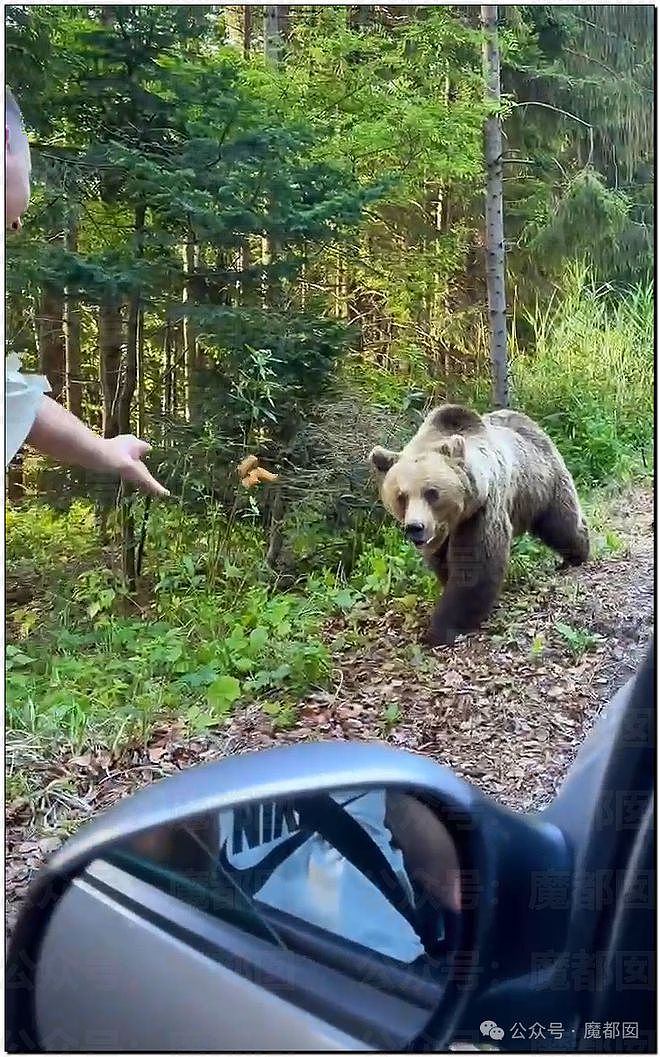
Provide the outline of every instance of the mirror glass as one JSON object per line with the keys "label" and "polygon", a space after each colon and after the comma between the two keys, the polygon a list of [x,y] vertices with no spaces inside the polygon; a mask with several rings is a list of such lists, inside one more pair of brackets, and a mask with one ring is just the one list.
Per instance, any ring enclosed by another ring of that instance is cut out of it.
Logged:
{"label": "mirror glass", "polygon": [[240,806],[148,831],[105,857],[110,863],[206,913],[213,914],[286,948],[330,958],[341,958],[341,953],[368,955],[429,978],[442,971],[449,954],[456,950],[461,904],[460,868],[455,841],[434,810],[415,796],[399,789],[360,788]]}

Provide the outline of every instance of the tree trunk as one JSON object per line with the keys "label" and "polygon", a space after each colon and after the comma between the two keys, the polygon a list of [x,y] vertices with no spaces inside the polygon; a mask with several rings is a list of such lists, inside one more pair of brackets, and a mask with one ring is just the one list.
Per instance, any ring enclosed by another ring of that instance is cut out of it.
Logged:
{"label": "tree trunk", "polygon": [[142,313],[139,294],[135,292],[129,301],[127,325],[126,358],[125,368],[117,402],[117,415],[118,433],[127,434],[131,433],[131,412],[133,399],[137,386],[138,347],[140,338],[140,327],[142,319]]}
{"label": "tree trunk", "polygon": [[77,418],[82,418],[82,403],[84,387],[81,362],[81,342],[80,319],[77,305],[68,296],[65,305],[66,368],[66,383],[67,407]]}
{"label": "tree trunk", "polygon": [[137,429],[139,438],[144,435],[145,425],[145,362],[144,357],[145,345],[144,322],[144,311],[141,307],[139,318],[138,332],[137,369],[137,393],[138,397],[137,412]]}
{"label": "tree trunk", "polygon": [[171,413],[171,391],[172,357],[172,325],[168,319],[165,326],[162,356],[161,379],[161,444],[163,448],[168,447],[169,432],[166,427],[166,419]]}
{"label": "tree trunk", "polygon": [[[117,403],[117,420],[119,433],[131,433],[131,412],[138,379],[138,349],[140,337],[140,327],[142,319],[141,297],[139,289],[133,292],[129,301],[125,368]],[[146,211],[146,207],[142,204],[135,209],[135,228],[138,258],[142,255]]]}
{"label": "tree trunk", "polygon": [[241,50],[244,58],[248,58],[251,50],[253,10],[251,5],[226,5],[224,9],[224,16],[228,40],[230,44]]}
{"label": "tree trunk", "polygon": [[42,295],[39,322],[39,372],[47,377],[51,387],[51,397],[56,400],[61,396],[64,388],[66,372],[66,345],[64,327],[64,298],[63,291],[50,286],[45,286]]}
{"label": "tree trunk", "polygon": [[265,59],[274,66],[278,66],[282,58],[282,50],[284,41],[288,33],[289,21],[289,5],[272,5],[264,7],[263,30],[264,53]]}
{"label": "tree trunk", "polygon": [[349,29],[358,29],[368,27],[373,17],[373,5],[361,4],[357,5],[349,5],[347,9],[348,16],[347,20]]}
{"label": "tree trunk", "polygon": [[[194,340],[191,331],[188,314],[184,314],[181,321],[184,368],[184,417],[188,423],[191,418],[191,390],[192,362],[194,355],[191,345]],[[189,300],[189,283],[188,276],[192,274],[194,267],[194,248],[191,241],[192,237],[189,233],[188,240],[182,250],[184,273],[184,277],[182,293],[182,300],[185,305]]]}
{"label": "tree trunk", "polygon": [[134,594],[137,587],[136,552],[136,541],[134,507],[131,496],[126,494],[124,486],[122,492],[120,512],[122,547],[122,571],[125,587],[129,594]]}
{"label": "tree trunk", "polygon": [[282,550],[284,541],[283,524],[285,509],[284,497],[280,486],[276,484],[274,494],[270,499],[267,509],[268,537],[268,545],[266,557],[267,565],[276,570]]}
{"label": "tree trunk", "polygon": [[171,358],[169,407],[170,413],[173,417],[177,417],[178,409],[179,381],[179,367],[182,363],[183,355],[181,326],[173,329],[173,346]]}
{"label": "tree trunk", "polygon": [[[195,326],[186,312],[182,320],[182,331],[184,382],[184,412],[186,421],[194,420],[198,412],[198,401],[195,394],[195,376],[200,367],[200,351]],[[195,278],[198,271],[198,249],[193,240],[193,234],[189,232],[187,240],[182,250],[184,278],[182,296],[184,304],[196,301]]]}
{"label": "tree trunk", "polygon": [[[66,382],[66,398],[68,410],[80,418],[82,417],[82,400],[84,388],[81,361],[81,333],[79,307],[77,302],[70,296],[69,290],[65,290],[64,322],[65,336]],[[73,253],[77,252],[78,236],[78,219],[71,213],[68,220],[66,236],[66,246],[68,251]]]}
{"label": "tree trunk", "polygon": [[104,437],[114,437],[119,433],[118,409],[121,363],[121,356],[123,341],[122,312],[121,304],[116,301],[108,301],[100,305],[98,316],[98,329],[100,364],[100,375],[102,394],[102,429]]}
{"label": "tree trunk", "polygon": [[[288,19],[288,7],[284,5],[264,6],[263,31],[264,58],[273,67],[279,66],[282,58],[282,46],[286,23]],[[269,541],[266,559],[270,566],[275,568],[283,545],[282,522],[284,511],[284,502],[281,488],[277,487],[267,506],[268,513]],[[277,249],[274,241],[264,232],[261,243],[262,283],[262,305],[265,309],[277,299],[269,273],[269,266],[273,263]]]}
{"label": "tree trunk", "polygon": [[[509,382],[507,340],[502,165],[502,137],[501,120],[499,112],[486,120],[485,127],[486,190],[485,195],[485,233],[486,273],[493,403],[498,408],[509,407]],[[494,5],[481,5],[481,22],[485,35],[483,49],[484,73],[488,98],[499,111],[500,99],[500,62],[497,25],[498,7]]]}
{"label": "tree trunk", "polygon": [[[289,9],[287,5],[264,6],[263,33],[264,55],[268,63],[275,67],[279,66],[282,58],[283,42],[288,32],[289,18]],[[269,269],[276,259],[278,248],[276,242],[265,233],[262,237],[262,251],[261,256],[262,270],[262,307],[266,308],[274,304],[278,299],[278,291],[270,278]]]}
{"label": "tree trunk", "polygon": [[252,28],[252,7],[249,5],[243,5],[243,57],[247,59],[249,57],[251,48]]}

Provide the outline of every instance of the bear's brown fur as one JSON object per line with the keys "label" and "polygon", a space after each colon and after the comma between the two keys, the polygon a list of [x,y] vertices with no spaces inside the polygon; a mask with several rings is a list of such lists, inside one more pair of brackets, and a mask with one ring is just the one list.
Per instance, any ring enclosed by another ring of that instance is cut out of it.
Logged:
{"label": "bear's brown fur", "polygon": [[403,525],[407,536],[421,551],[445,588],[432,619],[428,640],[433,645],[452,643],[458,634],[474,631],[490,616],[500,593],[507,569],[512,539],[529,531],[562,556],[565,565],[581,564],[589,557],[589,538],[574,482],[556,446],[540,426],[522,413],[504,410],[482,415],[460,405],[445,405],[430,412],[411,441],[398,453],[378,447],[371,452],[369,459],[380,478],[381,499],[386,509]]}

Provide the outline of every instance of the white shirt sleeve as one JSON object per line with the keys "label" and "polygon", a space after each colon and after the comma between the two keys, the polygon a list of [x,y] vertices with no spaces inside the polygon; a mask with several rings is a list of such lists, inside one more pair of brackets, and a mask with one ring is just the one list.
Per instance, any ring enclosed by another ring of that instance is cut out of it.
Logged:
{"label": "white shirt sleeve", "polygon": [[6,357],[5,376],[5,466],[8,466],[26,439],[34,423],[39,405],[44,394],[50,392],[51,388],[45,376],[22,373],[19,357],[14,353]]}

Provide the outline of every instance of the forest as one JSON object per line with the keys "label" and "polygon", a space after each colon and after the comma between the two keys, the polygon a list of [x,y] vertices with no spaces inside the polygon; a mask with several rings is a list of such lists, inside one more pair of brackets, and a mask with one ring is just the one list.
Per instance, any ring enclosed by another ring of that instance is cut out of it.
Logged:
{"label": "forest", "polygon": [[[568,757],[610,683],[626,615],[646,619],[651,602],[633,586],[632,571],[652,575],[654,272],[654,7],[629,5],[508,5],[497,8],[498,98],[490,91],[479,5],[142,5],[6,5],[6,81],[20,102],[32,150],[33,194],[22,232],[6,241],[6,350],[49,379],[53,396],[105,437],[134,432],[152,445],[148,463],[172,497],[148,502],[111,481],[48,464],[26,447],[8,470],[6,514],[6,666],[7,796],[23,878],[24,865],[111,798],[193,761],[271,742],[311,737],[377,737],[430,753],[519,804],[545,795],[547,769]],[[397,447],[434,403],[458,400],[483,411],[493,408],[484,211],[486,178],[485,128],[501,129],[509,403],[539,421],[557,443],[578,485],[594,540],[594,560],[585,572],[558,579],[552,554],[527,537],[515,544],[505,605],[484,636],[433,657],[420,646],[419,602],[433,602],[437,585],[379,503],[366,458],[374,443]],[[235,467],[250,453],[278,478],[249,490],[240,486]],[[527,750],[502,745],[522,730]],[[503,767],[515,776],[504,794]]]}

